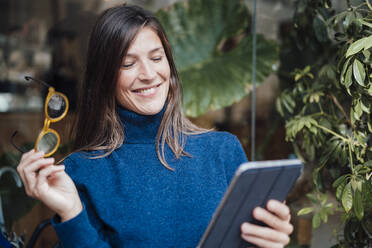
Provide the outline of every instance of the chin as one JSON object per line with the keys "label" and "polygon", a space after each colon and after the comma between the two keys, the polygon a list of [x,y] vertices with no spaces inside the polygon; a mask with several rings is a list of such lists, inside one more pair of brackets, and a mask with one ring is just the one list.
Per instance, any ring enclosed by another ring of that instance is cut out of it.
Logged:
{"label": "chin", "polygon": [[145,107],[137,110],[133,111],[139,113],[137,114],[148,115],[153,115],[157,114],[163,109],[164,105],[164,103],[162,104],[156,104],[155,106],[155,104],[150,107]]}

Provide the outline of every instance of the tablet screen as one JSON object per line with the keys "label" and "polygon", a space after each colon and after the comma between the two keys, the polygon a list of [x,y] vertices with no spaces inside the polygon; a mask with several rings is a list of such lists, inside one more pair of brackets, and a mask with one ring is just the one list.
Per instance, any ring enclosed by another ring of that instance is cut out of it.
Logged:
{"label": "tablet screen", "polygon": [[252,218],[252,210],[258,206],[265,208],[266,204],[269,199],[274,199],[283,201],[297,180],[302,171],[303,165],[301,161],[297,159],[290,159],[286,160],[264,161],[248,162],[239,166],[232,181],[227,190],[198,246],[201,248],[214,248],[218,247],[225,248],[246,247],[250,245],[241,238],[241,232],[240,227],[243,222],[250,222],[256,224],[261,224]]}

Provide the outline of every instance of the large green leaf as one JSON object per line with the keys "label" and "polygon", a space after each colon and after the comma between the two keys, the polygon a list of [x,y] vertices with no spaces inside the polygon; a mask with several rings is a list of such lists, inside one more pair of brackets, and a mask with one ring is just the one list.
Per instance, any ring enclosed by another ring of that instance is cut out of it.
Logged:
{"label": "large green leaf", "polygon": [[349,88],[352,84],[352,72],[353,66],[350,65],[348,69],[347,70],[345,78],[345,82],[344,83],[345,87]]}
{"label": "large green leaf", "polygon": [[[252,38],[244,35],[250,21],[250,15],[242,0],[190,0],[186,2],[179,2],[164,10],[160,10],[157,14],[167,33],[173,52],[183,87],[185,111],[188,116],[198,116],[211,109],[217,109],[230,105],[246,96],[250,91],[252,68]],[[265,79],[273,70],[273,66],[277,60],[278,54],[278,47],[276,43],[266,40],[261,36],[257,36],[257,66],[256,77],[257,85]],[[225,41],[233,41],[226,44]]]}
{"label": "large green leaf", "polygon": [[353,65],[353,73],[355,80],[356,78],[357,83],[361,85],[362,86],[366,86],[364,85],[365,75],[365,71],[362,63],[357,59],[355,59]]}
{"label": "large green leaf", "polygon": [[345,56],[348,57],[357,53],[363,49],[367,50],[368,49],[371,47],[372,41],[372,34],[371,36],[362,38],[358,40],[351,44],[347,51]]}
{"label": "large green leaf", "polygon": [[342,198],[342,194],[347,183],[346,179],[345,181],[341,182],[339,186],[337,187],[336,194],[336,198],[339,200],[343,199]]}
{"label": "large green leaf", "polygon": [[346,180],[349,175],[347,174],[344,175],[340,177],[335,181],[334,182],[332,185],[335,189],[336,188],[340,185]]}
{"label": "large green leaf", "polygon": [[312,227],[315,229],[319,227],[321,222],[320,213],[317,213],[313,216],[312,221]]}
{"label": "large green leaf", "polygon": [[354,196],[353,200],[354,210],[355,214],[359,220],[362,220],[364,215],[364,209],[362,199],[362,193],[358,190],[356,190]]}
{"label": "large green leaf", "polygon": [[305,208],[304,208],[298,211],[297,215],[299,216],[308,214],[314,211],[314,208],[312,207],[307,207]]}
{"label": "large green leaf", "polygon": [[342,204],[346,212],[349,212],[352,207],[353,203],[353,199],[351,183],[348,183],[345,187],[343,192],[342,195]]}

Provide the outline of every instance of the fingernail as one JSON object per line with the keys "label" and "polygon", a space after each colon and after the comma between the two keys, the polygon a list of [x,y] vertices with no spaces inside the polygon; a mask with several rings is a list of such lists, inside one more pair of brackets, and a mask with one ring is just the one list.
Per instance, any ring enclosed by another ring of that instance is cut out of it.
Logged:
{"label": "fingernail", "polygon": [[254,214],[256,218],[258,218],[262,217],[263,211],[261,207],[256,207],[254,210],[255,214]]}
{"label": "fingernail", "polygon": [[248,223],[244,223],[242,226],[244,232],[249,232],[250,229],[250,225]]}

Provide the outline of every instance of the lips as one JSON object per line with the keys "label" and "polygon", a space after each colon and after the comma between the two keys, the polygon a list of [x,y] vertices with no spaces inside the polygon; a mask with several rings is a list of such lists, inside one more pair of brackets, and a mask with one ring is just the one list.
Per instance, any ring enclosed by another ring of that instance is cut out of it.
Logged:
{"label": "lips", "polygon": [[152,86],[143,88],[136,89],[131,91],[134,92],[136,94],[144,96],[149,96],[155,94],[158,87],[161,86],[162,83]]}

